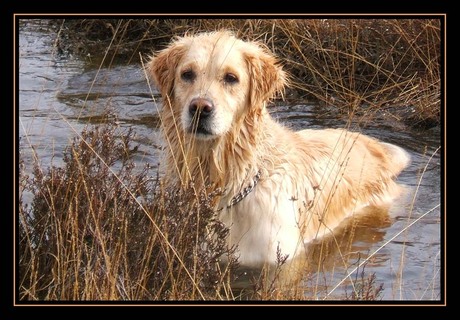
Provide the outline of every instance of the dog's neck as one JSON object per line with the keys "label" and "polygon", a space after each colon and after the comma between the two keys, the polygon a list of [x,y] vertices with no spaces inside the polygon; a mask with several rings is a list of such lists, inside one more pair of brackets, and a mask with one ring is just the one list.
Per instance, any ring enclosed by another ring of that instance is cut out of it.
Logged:
{"label": "dog's neck", "polygon": [[234,130],[222,136],[212,140],[198,140],[192,135],[176,135],[177,130],[164,130],[173,133],[166,137],[170,146],[167,146],[168,156],[166,160],[168,169],[165,176],[170,178],[175,177],[174,184],[186,185],[192,183],[198,188],[208,187],[213,189],[218,188],[225,191],[229,198],[241,193],[244,188],[251,183],[254,177],[260,174],[260,161],[257,148],[263,138],[260,133],[265,120],[270,115],[263,113],[245,115],[241,122],[235,124]]}

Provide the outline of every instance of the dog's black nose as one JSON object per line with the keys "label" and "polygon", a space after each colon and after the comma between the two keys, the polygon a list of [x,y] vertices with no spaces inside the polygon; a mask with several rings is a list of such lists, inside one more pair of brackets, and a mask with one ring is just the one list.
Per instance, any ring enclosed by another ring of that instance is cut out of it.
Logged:
{"label": "dog's black nose", "polygon": [[214,107],[213,103],[209,100],[204,98],[196,98],[191,101],[191,102],[189,106],[189,113],[193,116],[197,116],[201,119],[208,117],[213,111]]}

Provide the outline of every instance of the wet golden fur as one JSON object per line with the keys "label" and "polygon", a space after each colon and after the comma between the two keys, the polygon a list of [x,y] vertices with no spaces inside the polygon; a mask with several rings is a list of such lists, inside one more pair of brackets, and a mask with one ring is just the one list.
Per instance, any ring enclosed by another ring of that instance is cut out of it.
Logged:
{"label": "wet golden fur", "polygon": [[[229,32],[220,31],[176,38],[166,49],[157,53],[148,64],[148,70],[162,95],[161,121],[166,143],[166,166],[165,179],[170,186],[181,187],[193,181],[198,188],[208,185],[226,190],[215,207],[220,210],[220,219],[230,227],[229,244],[238,244],[241,264],[252,266],[275,262],[277,246],[292,258],[302,251],[306,242],[329,233],[347,217],[368,205],[380,206],[389,204],[399,193],[399,187],[393,180],[410,162],[407,153],[400,148],[355,132],[338,129],[292,131],[272,119],[266,109],[267,103],[282,92],[287,83],[286,76],[274,55],[261,44],[237,39]],[[252,184],[258,171],[261,175],[258,184],[242,201],[228,208],[231,199],[246,187]],[[200,117],[207,104],[207,115]],[[198,107],[190,107],[195,102]]]}

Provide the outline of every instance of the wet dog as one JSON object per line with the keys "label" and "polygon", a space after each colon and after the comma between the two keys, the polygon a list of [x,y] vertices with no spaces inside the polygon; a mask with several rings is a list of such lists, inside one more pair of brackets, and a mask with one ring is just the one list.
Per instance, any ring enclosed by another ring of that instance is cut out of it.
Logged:
{"label": "wet dog", "polygon": [[276,57],[261,43],[240,40],[225,30],[176,38],[167,48],[154,55],[148,65],[148,71],[162,94],[161,121],[166,143],[167,163],[165,178],[168,184],[179,187],[194,182],[197,187],[211,186],[225,190],[215,207],[220,213],[220,219],[230,228],[229,245],[238,244],[239,262],[244,265],[253,266],[275,262],[278,249],[291,258],[303,251],[305,243],[328,234],[344,220],[364,207],[388,205],[401,191],[395,179],[411,160],[401,147],[379,141],[358,132],[336,129],[292,131],[274,120],[267,111],[268,102],[283,92],[287,82],[287,77]]}

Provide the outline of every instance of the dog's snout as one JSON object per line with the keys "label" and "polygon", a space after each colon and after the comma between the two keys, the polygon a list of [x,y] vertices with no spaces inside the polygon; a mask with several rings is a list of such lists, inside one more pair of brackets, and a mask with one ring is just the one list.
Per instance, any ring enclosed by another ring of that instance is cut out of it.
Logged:
{"label": "dog's snout", "polygon": [[194,115],[198,113],[199,118],[205,118],[209,116],[213,111],[214,107],[213,103],[209,100],[204,98],[196,98],[191,101],[189,108],[189,111],[192,116],[196,116]]}

